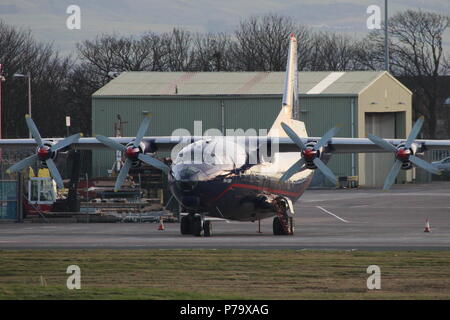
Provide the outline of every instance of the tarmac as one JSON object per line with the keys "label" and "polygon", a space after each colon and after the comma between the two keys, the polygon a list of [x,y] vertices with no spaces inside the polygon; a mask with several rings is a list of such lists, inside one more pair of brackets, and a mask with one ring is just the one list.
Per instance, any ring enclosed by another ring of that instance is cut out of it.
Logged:
{"label": "tarmac", "polygon": [[[450,182],[436,182],[431,184],[422,184],[396,185],[388,192],[372,189],[307,190],[304,195],[295,205],[295,234],[291,236],[273,236],[272,231],[272,218],[261,221],[261,233],[258,233],[258,223],[213,221],[213,237],[208,238],[180,235],[178,223],[166,223],[164,232],[157,230],[159,224],[151,223],[81,223],[61,224],[31,223],[0,223],[0,249],[199,249],[269,249],[390,250],[450,250]],[[428,218],[432,233],[424,233],[425,222]]]}

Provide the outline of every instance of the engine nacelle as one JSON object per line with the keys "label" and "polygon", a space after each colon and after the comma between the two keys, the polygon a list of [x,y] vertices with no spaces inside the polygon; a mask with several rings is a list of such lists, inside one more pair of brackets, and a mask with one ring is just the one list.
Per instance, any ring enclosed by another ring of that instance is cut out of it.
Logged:
{"label": "engine nacelle", "polygon": [[412,161],[404,161],[406,162],[402,162],[402,164],[401,169],[404,170],[408,170],[412,168],[413,166],[411,162]]}
{"label": "engine nacelle", "polygon": [[138,147],[134,147],[134,146],[133,142],[131,142],[126,145],[125,157],[132,161],[132,166],[135,167],[140,166],[142,162],[138,157],[140,153],[145,153],[146,149],[147,149],[145,143],[141,142]]}
{"label": "engine nacelle", "polygon": [[52,152],[51,147],[56,143],[52,141],[43,141],[43,144],[39,146],[36,150],[36,153],[41,164],[44,168],[47,168],[46,161],[46,160],[50,159],[55,160],[57,157],[58,153],[57,151],[53,151]]}
{"label": "engine nacelle", "polygon": [[306,148],[302,151],[302,155],[305,161],[305,167],[312,170],[317,169],[317,166],[313,162],[315,158],[320,158],[320,154],[321,154],[320,150],[314,150],[315,142],[311,142],[307,144],[306,143]]}
{"label": "engine nacelle", "polygon": [[413,143],[410,148],[405,148],[405,143],[402,143],[397,146],[397,151],[395,155],[396,159],[400,160],[402,163],[401,169],[404,170],[408,170],[412,168],[413,166],[412,162],[409,159],[410,156],[415,154],[417,150],[417,146]]}

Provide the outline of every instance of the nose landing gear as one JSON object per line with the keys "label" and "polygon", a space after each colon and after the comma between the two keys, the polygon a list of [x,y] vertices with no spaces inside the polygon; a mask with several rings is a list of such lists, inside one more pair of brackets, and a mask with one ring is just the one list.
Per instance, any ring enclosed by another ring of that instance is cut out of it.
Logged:
{"label": "nose landing gear", "polygon": [[278,200],[274,206],[276,208],[277,216],[273,220],[273,235],[294,235],[294,222],[293,218],[288,215],[288,211],[289,209],[287,205],[284,201]]}

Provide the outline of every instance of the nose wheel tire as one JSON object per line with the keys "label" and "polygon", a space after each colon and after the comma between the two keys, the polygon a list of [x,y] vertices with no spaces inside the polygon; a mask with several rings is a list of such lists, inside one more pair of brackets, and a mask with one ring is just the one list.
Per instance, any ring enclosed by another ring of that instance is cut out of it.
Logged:
{"label": "nose wheel tire", "polygon": [[282,235],[283,229],[280,219],[278,217],[274,217],[273,222],[273,234],[276,235]]}
{"label": "nose wheel tire", "polygon": [[203,225],[204,233],[204,237],[211,237],[212,235],[212,225],[211,221],[205,221]]}
{"label": "nose wheel tire", "polygon": [[190,221],[191,220],[189,216],[185,216],[181,218],[180,225],[180,231],[182,235],[184,235],[191,234]]}
{"label": "nose wheel tire", "polygon": [[202,220],[200,216],[194,216],[192,220],[191,230],[193,235],[198,237],[201,236],[202,230]]}
{"label": "nose wheel tire", "polygon": [[[294,225],[293,218],[284,216],[286,217],[281,218],[278,216],[273,218],[273,234],[276,235],[293,235],[294,233]],[[287,219],[285,220],[283,222],[283,219]]]}

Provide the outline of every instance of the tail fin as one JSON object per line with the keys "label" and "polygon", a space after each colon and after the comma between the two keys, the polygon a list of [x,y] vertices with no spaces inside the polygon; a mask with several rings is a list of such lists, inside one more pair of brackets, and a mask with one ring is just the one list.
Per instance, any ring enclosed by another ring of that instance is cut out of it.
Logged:
{"label": "tail fin", "polygon": [[294,34],[290,34],[290,39],[286,69],[285,82],[284,89],[283,98],[282,102],[283,108],[288,108],[290,109],[284,112],[289,112],[294,119],[296,118],[293,113],[298,106],[298,82],[297,59],[297,40]]}
{"label": "tail fin", "polygon": [[305,128],[304,123],[293,119],[299,119],[298,90],[298,81],[297,58],[297,40],[294,34],[290,34],[290,39],[287,63],[283,96],[282,103],[282,109],[272,126],[267,136],[274,136],[283,137],[287,136],[281,126],[281,122],[286,122],[300,137],[306,137],[307,135]]}

